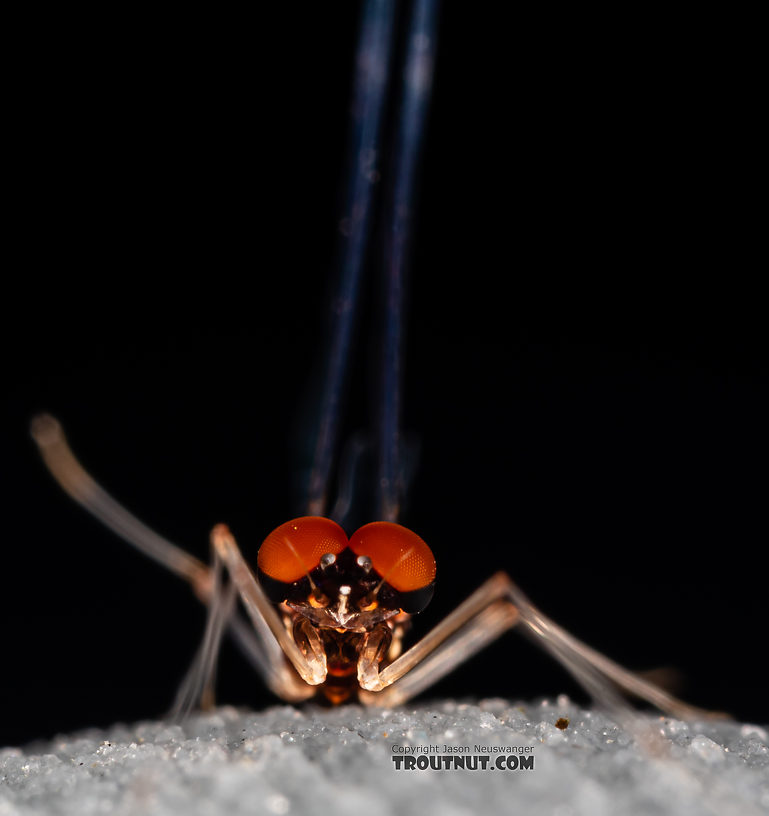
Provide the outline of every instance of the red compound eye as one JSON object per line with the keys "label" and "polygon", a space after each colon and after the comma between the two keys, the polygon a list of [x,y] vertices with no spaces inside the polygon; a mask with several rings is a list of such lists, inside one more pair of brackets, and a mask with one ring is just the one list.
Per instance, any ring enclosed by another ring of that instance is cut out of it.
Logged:
{"label": "red compound eye", "polygon": [[425,588],[434,581],[436,572],[435,559],[429,547],[417,534],[398,524],[387,522],[373,522],[362,527],[354,533],[349,542],[350,548],[358,555],[368,556],[371,560],[373,567],[381,577],[399,592],[407,592]]}
{"label": "red compound eye", "polygon": [[257,558],[258,568],[269,578],[286,583],[292,583],[299,580],[318,566],[321,556],[327,553],[339,554],[348,544],[347,537],[341,527],[330,519],[314,516],[306,516],[284,523],[267,536],[259,550]]}

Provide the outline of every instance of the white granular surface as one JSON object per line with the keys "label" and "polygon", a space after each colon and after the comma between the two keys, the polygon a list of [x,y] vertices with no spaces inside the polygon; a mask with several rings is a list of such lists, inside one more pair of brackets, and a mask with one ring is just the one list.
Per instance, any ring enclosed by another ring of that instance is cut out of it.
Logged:
{"label": "white granular surface", "polygon": [[[769,752],[766,728],[730,722],[685,723],[661,717],[645,716],[642,726],[654,737],[652,750],[597,711],[582,710],[563,696],[554,702],[516,703],[495,699],[473,704],[443,702],[379,711],[351,705],[333,710],[281,706],[254,713],[223,707],[210,714],[194,716],[179,726],[165,721],[115,726],[106,731],[87,731],[27,747],[0,749],[0,816],[124,814],[206,814],[326,814],[334,816],[525,814],[563,816],[587,816],[651,814],[748,816],[769,812]],[[533,768],[512,770],[397,770],[392,757],[448,756],[443,747],[467,746],[469,753],[453,755],[498,757],[533,756]]]}

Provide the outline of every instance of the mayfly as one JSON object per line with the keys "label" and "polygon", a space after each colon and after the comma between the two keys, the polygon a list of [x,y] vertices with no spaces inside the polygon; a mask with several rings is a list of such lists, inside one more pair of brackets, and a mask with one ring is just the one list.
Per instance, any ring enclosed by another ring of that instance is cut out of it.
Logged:
{"label": "mayfly", "polygon": [[[48,468],[66,492],[124,539],[187,581],[209,611],[203,643],[177,701],[178,710],[187,710],[199,701],[210,702],[220,641],[226,630],[231,633],[269,688],[284,701],[298,702],[315,697],[333,704],[357,699],[365,705],[394,706],[415,697],[511,628],[519,627],[556,658],[598,702],[621,711],[617,690],[632,694],[675,716],[690,717],[701,712],[585,645],[539,611],[504,571],[492,576],[431,631],[408,648],[403,642],[412,620],[431,600],[437,572],[432,550],[418,534],[398,524],[406,480],[400,418],[401,319],[410,207],[430,86],[436,35],[436,2],[416,0],[407,30],[399,119],[389,174],[389,196],[383,205],[387,294],[383,297],[384,333],[378,445],[377,504],[374,520],[353,531],[345,531],[344,489],[334,508],[329,505],[329,481],[337,446],[339,405],[346,381],[360,288],[373,214],[373,192],[382,172],[379,147],[395,49],[394,3],[371,0],[364,7],[358,54],[351,155],[355,157],[343,224],[346,241],[336,307],[338,317],[330,349],[304,515],[280,525],[265,538],[252,571],[228,528],[218,524],[211,533],[212,564],[207,565],[146,527],[99,486],[76,460],[56,419],[44,414],[33,420],[32,432]],[[239,597],[250,619],[249,625],[234,606]]]}

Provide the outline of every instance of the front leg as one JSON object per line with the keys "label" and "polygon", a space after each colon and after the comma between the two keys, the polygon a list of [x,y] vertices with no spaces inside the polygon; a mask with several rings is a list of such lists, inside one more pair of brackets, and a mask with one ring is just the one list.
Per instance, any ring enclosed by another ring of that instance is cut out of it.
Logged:
{"label": "front leg", "polygon": [[[154,532],[107,493],[82,466],[71,450],[59,422],[48,414],[42,414],[34,418],[31,428],[32,435],[50,472],[65,492],[109,528],[137,549],[189,582],[198,598],[209,607],[207,627],[204,641],[185,682],[179,692],[175,709],[179,714],[189,710],[200,695],[211,686],[222,628],[225,622],[240,647],[271,689],[279,696],[288,701],[298,701],[306,699],[315,693],[309,684],[318,673],[310,671],[306,682],[286,663],[281,643],[286,641],[283,637],[276,639],[274,632],[277,614],[266,599],[256,604],[258,608],[270,608],[272,625],[268,626],[262,615],[245,601],[244,592],[261,594],[259,587],[255,590],[238,588],[254,620],[255,633],[239,615],[228,613],[229,602],[213,571],[205,564],[181,548]],[[227,562],[230,569],[241,569],[237,564],[240,555],[232,537],[223,526],[216,537],[222,552],[234,550]],[[241,579],[241,584],[249,582],[246,577]]]}
{"label": "front leg", "polygon": [[362,700],[366,705],[391,706],[404,702],[424,690],[516,624],[521,624],[525,633],[560,662],[598,703],[617,712],[625,708],[617,693],[617,689],[645,700],[668,714],[683,719],[713,715],[677,699],[659,687],[619,665],[575,638],[536,608],[504,571],[494,575],[420,641],[380,672],[362,649],[361,656],[364,662],[359,664],[359,675],[364,678]]}
{"label": "front leg", "polygon": [[[314,693],[311,687],[323,683],[326,678],[326,659],[320,640],[304,637],[301,650],[288,631],[273,605],[264,593],[242,555],[233,536],[225,525],[219,524],[211,532],[211,542],[215,551],[227,567],[231,578],[262,642],[269,651],[265,675],[269,686],[285,699],[290,700],[305,699]],[[290,672],[283,655],[288,658],[297,673]],[[296,673],[307,685],[302,688]]]}

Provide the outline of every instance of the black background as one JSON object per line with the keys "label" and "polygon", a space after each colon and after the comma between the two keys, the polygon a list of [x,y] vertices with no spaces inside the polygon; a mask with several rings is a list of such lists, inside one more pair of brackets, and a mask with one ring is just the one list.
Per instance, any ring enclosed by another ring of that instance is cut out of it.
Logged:
{"label": "black background", "polygon": [[[506,569],[542,609],[585,641],[631,668],[680,668],[683,698],[755,721],[769,719],[764,692],[767,407],[765,306],[758,289],[767,262],[760,249],[758,124],[750,21],[659,17],[505,19],[452,2],[443,8],[433,102],[422,164],[408,324],[405,425],[422,439],[421,463],[404,520],[428,541],[438,557],[439,582],[434,603],[416,622],[425,631],[495,570]],[[67,499],[44,471],[26,431],[30,416],[43,409],[59,416],[80,459],[111,493],[158,531],[205,559],[210,526],[226,520],[251,559],[265,534],[292,515],[293,443],[299,415],[313,412],[306,388],[321,350],[327,296],[335,265],[358,5],[279,6],[248,18],[110,16],[19,21],[11,117],[9,248],[4,300],[2,455],[4,514],[0,744],[15,743],[81,727],[159,716],[167,709],[202,634],[204,612],[183,584],[134,552]],[[426,695],[532,697],[580,692],[553,662],[516,635],[508,635]],[[369,289],[344,427],[346,436],[369,421],[376,369]],[[272,700],[234,649],[226,648],[220,674],[220,701],[259,707]],[[382,247],[373,237],[370,270],[375,274]]]}

